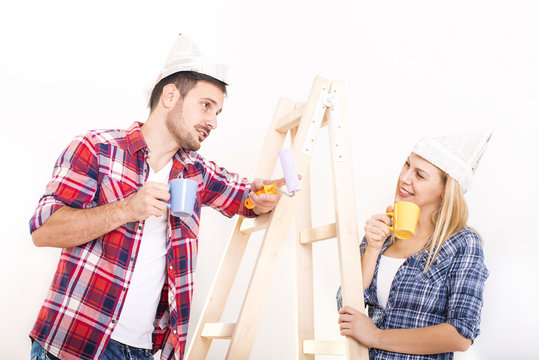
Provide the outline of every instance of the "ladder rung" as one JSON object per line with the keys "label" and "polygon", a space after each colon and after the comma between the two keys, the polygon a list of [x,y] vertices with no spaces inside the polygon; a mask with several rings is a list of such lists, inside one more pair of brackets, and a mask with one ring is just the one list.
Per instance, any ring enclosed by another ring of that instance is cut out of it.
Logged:
{"label": "ladder rung", "polygon": [[336,355],[347,356],[346,345],[345,341],[341,341],[337,340],[333,341],[327,340],[303,340],[303,354],[328,355]]}
{"label": "ladder rung", "polygon": [[201,333],[201,337],[216,339],[231,339],[236,323],[206,323]]}
{"label": "ladder rung", "polygon": [[320,227],[309,229],[304,230],[300,232],[300,244],[308,244],[319,241],[326,240],[331,238],[335,238],[337,236],[336,223],[325,225]]}
{"label": "ladder rung", "polygon": [[285,133],[289,130],[298,126],[304,111],[305,105],[304,103],[299,106],[279,119],[277,124],[275,130],[281,133]]}
{"label": "ladder rung", "polygon": [[244,218],[240,227],[240,232],[249,234],[266,228],[269,222],[270,217],[271,213],[269,213],[253,218]]}

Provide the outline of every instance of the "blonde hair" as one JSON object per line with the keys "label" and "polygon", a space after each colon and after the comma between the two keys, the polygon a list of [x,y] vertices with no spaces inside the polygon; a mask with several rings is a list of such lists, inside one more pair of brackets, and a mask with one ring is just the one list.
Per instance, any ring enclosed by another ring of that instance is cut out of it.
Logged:
{"label": "blonde hair", "polygon": [[[440,206],[433,212],[432,221],[434,225],[434,229],[433,233],[421,251],[422,252],[428,251],[427,261],[423,272],[427,271],[436,259],[444,242],[452,236],[456,234],[465,227],[467,227],[468,214],[468,210],[462,189],[456,180],[448,176],[445,172],[441,171],[441,181],[445,183],[444,194]],[[391,235],[391,243],[395,242],[395,234]]]}
{"label": "blonde hair", "polygon": [[444,195],[439,208],[433,212],[432,219],[435,226],[432,235],[425,245],[423,251],[428,251],[428,255],[424,273],[428,270],[437,257],[444,242],[449,238],[456,234],[465,227],[467,227],[468,214],[468,210],[463,191],[457,181],[442,172],[442,177],[445,177],[445,186]]}

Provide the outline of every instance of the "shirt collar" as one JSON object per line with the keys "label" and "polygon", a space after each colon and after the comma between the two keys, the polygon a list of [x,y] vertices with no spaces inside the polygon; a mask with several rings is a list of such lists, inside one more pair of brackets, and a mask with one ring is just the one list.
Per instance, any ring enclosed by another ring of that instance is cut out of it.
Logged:
{"label": "shirt collar", "polygon": [[147,145],[143,137],[141,130],[142,123],[138,122],[134,122],[127,130],[127,134],[126,138],[127,142],[127,147],[130,154],[133,155],[138,151],[143,148],[147,148]]}
{"label": "shirt collar", "polygon": [[[148,147],[144,139],[141,129],[142,123],[138,122],[134,122],[127,130],[127,147],[131,155],[132,155],[141,149]],[[175,155],[175,158],[179,161],[184,165],[191,164],[195,164],[199,155],[193,151],[184,150],[181,147]]]}

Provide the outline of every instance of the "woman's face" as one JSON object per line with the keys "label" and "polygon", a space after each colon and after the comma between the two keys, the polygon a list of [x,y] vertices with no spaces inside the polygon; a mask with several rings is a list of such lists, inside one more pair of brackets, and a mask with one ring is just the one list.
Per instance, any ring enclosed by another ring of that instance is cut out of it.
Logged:
{"label": "woman's face", "polygon": [[422,213],[426,212],[430,213],[440,206],[443,197],[445,185],[442,179],[443,174],[441,170],[414,153],[411,153],[402,169],[400,174],[397,193],[395,201],[409,201],[417,204],[420,208]]}

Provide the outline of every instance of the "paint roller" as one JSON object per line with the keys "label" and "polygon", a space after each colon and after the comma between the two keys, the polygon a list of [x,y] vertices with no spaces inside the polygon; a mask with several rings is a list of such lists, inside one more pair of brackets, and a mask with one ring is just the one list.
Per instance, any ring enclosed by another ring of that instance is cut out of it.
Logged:
{"label": "paint roller", "polygon": [[[293,158],[292,153],[290,149],[283,149],[279,151],[279,156],[287,188],[287,191],[277,188],[276,183],[268,185],[263,185],[263,188],[256,192],[257,195],[264,194],[273,194],[280,193],[286,196],[290,197],[294,196],[296,192],[300,191],[300,186],[298,176]],[[252,209],[255,205],[248,197],[245,201],[245,205],[248,209]]]}

